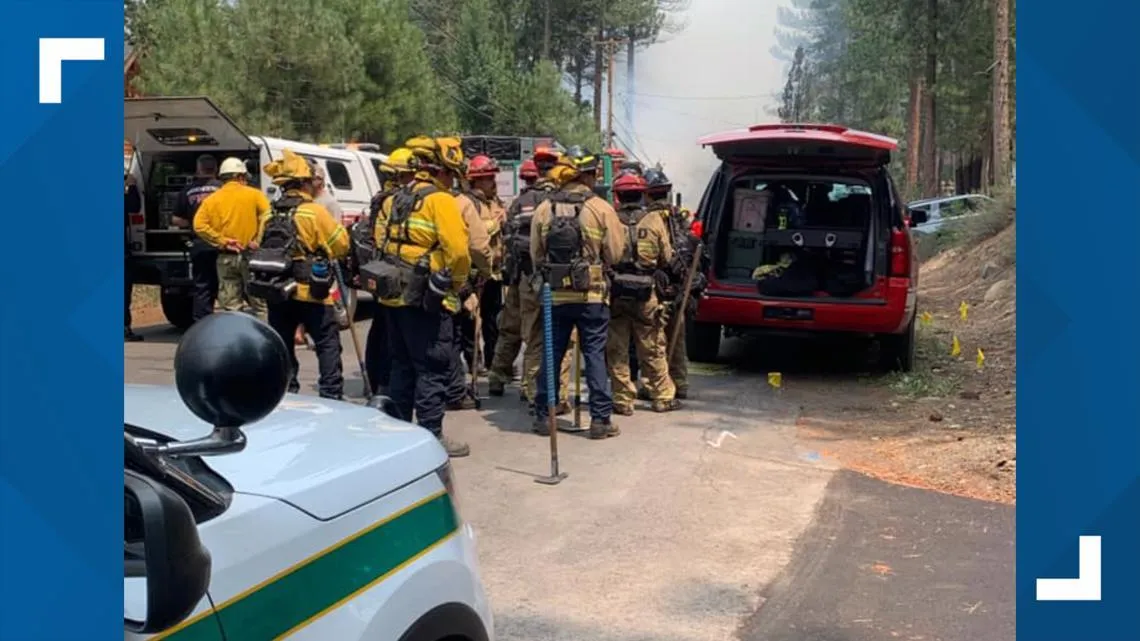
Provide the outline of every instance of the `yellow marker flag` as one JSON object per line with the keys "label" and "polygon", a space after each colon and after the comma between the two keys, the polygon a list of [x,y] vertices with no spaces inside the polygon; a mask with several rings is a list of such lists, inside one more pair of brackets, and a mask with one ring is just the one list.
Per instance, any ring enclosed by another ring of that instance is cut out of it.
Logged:
{"label": "yellow marker flag", "polygon": [[959,340],[956,335],[952,337],[951,356],[954,357],[958,357],[961,353],[961,348]]}
{"label": "yellow marker flag", "polygon": [[782,374],[778,372],[769,372],[767,376],[767,381],[770,386],[779,389],[782,385]]}
{"label": "yellow marker flag", "polygon": [[977,368],[982,369],[984,363],[985,357],[983,350],[979,347],[977,350],[976,360]]}
{"label": "yellow marker flag", "polygon": [[967,321],[969,306],[966,301],[962,301],[959,307],[960,318],[963,322]]}
{"label": "yellow marker flag", "polygon": [[923,326],[929,327],[932,323],[933,317],[930,312],[923,312],[920,316],[920,321]]}

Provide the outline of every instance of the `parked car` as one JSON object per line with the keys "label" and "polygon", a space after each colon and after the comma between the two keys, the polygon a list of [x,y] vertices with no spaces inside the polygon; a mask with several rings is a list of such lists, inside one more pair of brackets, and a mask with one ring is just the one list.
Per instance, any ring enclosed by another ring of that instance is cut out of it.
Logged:
{"label": "parked car", "polygon": [[373,408],[286,393],[289,363],[285,344],[268,325],[245,314],[224,311],[195,324],[181,340],[174,361],[176,387],[125,386],[124,639],[283,639],[323,641],[493,641],[493,618],[478,568],[473,531],[459,513],[453,474],[446,453],[430,432]]}
{"label": "parked car", "polygon": [[[193,231],[172,226],[171,215],[177,196],[193,177],[196,160],[200,154],[212,154],[220,161],[229,155],[244,159],[250,172],[252,184],[264,190],[272,201],[279,195],[262,168],[288,148],[322,166],[328,178],[326,185],[343,210],[342,223],[352,225],[367,211],[371,198],[381,187],[377,166],[386,156],[355,148],[339,148],[246,134],[207,97],[153,97],[128,99],[125,103],[125,135],[132,148],[132,157],[125,160],[125,168],[135,179],[143,196],[143,210],[130,219],[127,231],[130,243],[128,267],[136,284],[160,286],[161,306],[167,321],[180,329],[186,329],[192,322],[192,280],[187,245]],[[347,307],[354,309],[356,300],[350,300]]]}
{"label": "parked car", "polygon": [[934,233],[941,229],[946,221],[967,218],[978,215],[986,205],[993,202],[992,198],[979,194],[968,194],[917,200],[907,204],[908,212],[913,222],[916,212],[924,212],[925,221],[920,224],[912,224],[912,230],[916,233],[921,235]]}
{"label": "parked car", "polygon": [[698,141],[722,161],[703,194],[694,226],[709,250],[708,288],[687,331],[687,349],[693,361],[715,361],[724,336],[775,333],[814,335],[829,333],[877,337],[883,364],[907,372],[913,367],[918,264],[904,209],[887,168],[898,142],[890,138],[833,125],[774,124],[710,135]]}

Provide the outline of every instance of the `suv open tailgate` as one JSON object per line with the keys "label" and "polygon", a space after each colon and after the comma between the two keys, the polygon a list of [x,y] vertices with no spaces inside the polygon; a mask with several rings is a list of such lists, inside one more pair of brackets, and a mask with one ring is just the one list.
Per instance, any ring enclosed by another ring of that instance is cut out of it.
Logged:
{"label": "suv open tailgate", "polygon": [[192,151],[205,152],[218,149],[230,152],[256,149],[255,143],[207,97],[154,97],[150,98],[133,98],[125,100],[125,137],[132,145],[136,153],[148,153],[178,151]]}
{"label": "suv open tailgate", "polygon": [[897,149],[898,142],[891,138],[835,125],[801,124],[759,124],[746,129],[718,133],[703,137],[698,142],[704,147],[710,147],[721,160],[737,164],[764,165],[778,165],[785,168],[841,164],[844,168],[867,167],[880,167],[889,164],[891,152]]}

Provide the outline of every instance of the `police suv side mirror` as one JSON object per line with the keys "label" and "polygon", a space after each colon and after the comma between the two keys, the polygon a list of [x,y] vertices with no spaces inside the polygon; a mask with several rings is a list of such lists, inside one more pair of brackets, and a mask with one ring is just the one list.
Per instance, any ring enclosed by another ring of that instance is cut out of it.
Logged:
{"label": "police suv side mirror", "polygon": [[210,315],[197,322],[183,335],[174,357],[175,383],[180,396],[192,413],[215,428],[205,437],[188,441],[143,445],[147,451],[171,457],[216,455],[240,452],[246,447],[246,437],[240,428],[265,417],[276,408],[286,393],[292,370],[286,345],[274,329],[253,316],[239,312],[223,312]]}
{"label": "police suv side mirror", "polygon": [[211,557],[200,541],[194,517],[188,505],[171,489],[141,474],[125,470],[125,513],[127,524],[124,576],[128,579],[142,579],[145,583],[145,617],[141,622],[124,617],[124,626],[127,631],[138,634],[153,634],[170,628],[189,616],[208,591],[211,572]]}
{"label": "police suv side mirror", "polygon": [[927,211],[923,209],[909,209],[908,212],[911,223],[911,226],[921,225],[929,221],[929,215]]}

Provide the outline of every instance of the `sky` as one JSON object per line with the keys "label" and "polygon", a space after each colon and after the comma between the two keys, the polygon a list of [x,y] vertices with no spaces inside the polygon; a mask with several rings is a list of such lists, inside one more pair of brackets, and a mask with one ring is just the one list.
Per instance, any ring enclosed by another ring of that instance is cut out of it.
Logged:
{"label": "sky", "polygon": [[[627,88],[624,57],[618,59],[615,77],[615,131],[621,145],[650,165],[659,160],[687,207],[695,207],[717,162],[712,153],[698,146],[695,140],[706,134],[772,121],[778,93],[784,84],[783,64],[772,57],[768,50],[773,46],[776,15],[779,0],[690,0],[690,8],[684,13],[685,29],[637,53],[632,93]],[[632,123],[626,111],[627,105],[633,108]]]}

